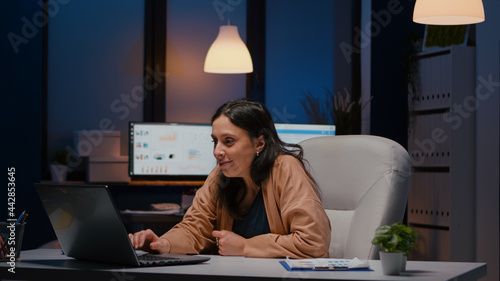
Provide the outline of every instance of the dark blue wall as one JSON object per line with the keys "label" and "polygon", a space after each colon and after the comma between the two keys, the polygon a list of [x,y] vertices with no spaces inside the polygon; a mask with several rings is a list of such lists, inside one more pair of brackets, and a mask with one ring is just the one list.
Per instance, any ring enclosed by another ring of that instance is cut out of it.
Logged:
{"label": "dark blue wall", "polygon": [[129,121],[142,120],[144,92],[143,88],[144,66],[144,0],[81,1],[55,0],[50,2],[61,2],[58,12],[49,18],[48,39],[48,123],[47,127],[48,141],[48,154],[52,155],[57,149],[73,146],[73,132],[77,130],[115,130],[121,132],[120,153],[127,156],[128,140],[127,132]]}
{"label": "dark blue wall", "polygon": [[315,96],[322,99],[325,97],[325,90],[334,91],[334,20],[332,16],[334,9],[334,1],[317,1],[313,2],[298,0],[277,0],[266,2],[266,96],[265,103],[277,123],[308,123],[307,116],[299,101],[304,99],[304,94],[309,91]]}

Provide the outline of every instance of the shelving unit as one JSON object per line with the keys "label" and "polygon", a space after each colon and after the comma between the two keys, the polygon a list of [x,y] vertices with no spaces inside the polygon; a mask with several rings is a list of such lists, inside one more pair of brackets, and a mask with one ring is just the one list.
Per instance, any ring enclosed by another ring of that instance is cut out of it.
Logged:
{"label": "shelving unit", "polygon": [[417,260],[458,261],[474,261],[475,257],[475,108],[475,47],[466,47],[454,46],[448,48],[418,54],[416,58],[419,67],[420,91],[409,94],[409,107],[410,111],[408,149],[412,164],[412,174],[408,204],[408,224],[420,233],[419,248],[410,258]]}

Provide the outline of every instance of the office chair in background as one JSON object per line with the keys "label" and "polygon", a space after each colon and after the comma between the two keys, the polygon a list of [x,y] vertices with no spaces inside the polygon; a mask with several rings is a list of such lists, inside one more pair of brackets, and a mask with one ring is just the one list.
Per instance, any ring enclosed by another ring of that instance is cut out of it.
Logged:
{"label": "office chair in background", "polygon": [[329,253],[331,258],[340,258],[379,259],[379,248],[370,243],[378,226],[402,221],[406,207],[409,187],[410,171],[410,159],[406,150],[396,142],[386,138],[367,135],[346,135],[344,136],[327,136],[308,139],[300,143],[304,150],[304,157],[310,164],[309,170],[319,185],[323,204],[330,221],[332,229]]}

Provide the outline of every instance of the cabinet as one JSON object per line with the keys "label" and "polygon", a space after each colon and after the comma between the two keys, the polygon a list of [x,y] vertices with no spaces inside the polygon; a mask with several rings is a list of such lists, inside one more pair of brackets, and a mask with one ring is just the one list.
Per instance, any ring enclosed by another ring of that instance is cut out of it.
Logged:
{"label": "cabinet", "polygon": [[475,113],[476,109],[475,86],[475,47],[466,47],[454,46],[436,51],[420,53],[416,56],[419,89],[415,92],[409,91],[409,124],[408,151],[411,157],[412,171],[408,203],[408,224],[421,234],[418,242],[419,248],[410,258],[418,260],[463,261],[475,261]]}

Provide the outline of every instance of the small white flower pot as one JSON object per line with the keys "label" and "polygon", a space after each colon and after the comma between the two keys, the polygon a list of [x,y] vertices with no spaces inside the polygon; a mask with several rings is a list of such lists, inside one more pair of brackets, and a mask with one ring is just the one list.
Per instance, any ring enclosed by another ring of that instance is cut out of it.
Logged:
{"label": "small white flower pot", "polygon": [[383,274],[386,275],[399,275],[401,271],[402,265],[403,254],[402,252],[394,253],[389,253],[382,251],[380,251],[380,257],[382,268]]}
{"label": "small white flower pot", "polygon": [[56,164],[52,164],[50,165],[50,169],[52,180],[52,181],[57,182],[65,182],[67,177],[67,174],[69,170],[69,167],[65,165]]}
{"label": "small white flower pot", "polygon": [[406,267],[407,257],[404,255],[403,254],[401,265],[401,272],[405,272],[406,271]]}

